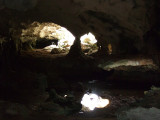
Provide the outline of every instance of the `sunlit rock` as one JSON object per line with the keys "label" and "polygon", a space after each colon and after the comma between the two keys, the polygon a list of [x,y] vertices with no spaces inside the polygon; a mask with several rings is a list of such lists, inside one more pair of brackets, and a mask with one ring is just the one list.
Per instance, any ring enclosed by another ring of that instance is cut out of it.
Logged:
{"label": "sunlit rock", "polygon": [[59,48],[54,48],[51,50],[51,54],[57,54],[61,53],[61,49]]}
{"label": "sunlit rock", "polygon": [[90,33],[84,35],[80,38],[82,46],[83,45],[92,45],[96,43],[97,43],[97,41],[95,37],[92,33],[88,32]]}
{"label": "sunlit rock", "polygon": [[98,65],[99,67],[104,69],[105,70],[116,68],[122,66],[142,66],[147,65],[145,66],[154,65],[153,60],[151,59],[139,59],[135,60],[127,59],[123,59],[118,61],[113,62],[109,61],[103,64]]}
{"label": "sunlit rock", "polygon": [[27,26],[26,29],[24,29],[22,30],[21,39],[23,43],[26,42],[30,41],[35,42],[39,40],[45,39],[48,40],[58,40],[56,41],[57,45],[53,44],[52,46],[52,44],[48,46],[44,47],[46,48],[43,48],[48,50],[48,49],[52,50],[54,48],[66,49],[70,49],[71,45],[73,45],[75,38],[66,28],[62,27],[59,25],[52,23],[45,23],[33,22],[32,24]]}
{"label": "sunlit rock", "polygon": [[48,46],[44,48],[43,49],[49,52],[51,52],[52,49],[57,48],[59,47],[55,45],[51,45],[49,46]]}
{"label": "sunlit rock", "polygon": [[91,54],[89,53],[93,53],[97,51],[98,50],[97,43],[96,45],[97,41],[95,37],[92,33],[88,32],[90,33],[84,35],[80,37],[81,44],[83,52]]}

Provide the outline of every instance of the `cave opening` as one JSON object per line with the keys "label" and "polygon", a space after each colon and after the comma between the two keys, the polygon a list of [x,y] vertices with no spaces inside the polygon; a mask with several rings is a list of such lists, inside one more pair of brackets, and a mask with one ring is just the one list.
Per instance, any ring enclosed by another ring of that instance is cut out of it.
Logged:
{"label": "cave opening", "polygon": [[[40,49],[46,51],[53,54],[68,53],[75,40],[75,36],[69,31],[64,27],[61,27],[61,26],[54,23],[44,22],[45,23],[40,23],[36,21],[34,21],[34,22],[28,25],[25,25],[25,27],[22,31],[20,38],[20,39],[22,42],[22,49],[24,50],[28,50],[35,49],[33,50]],[[87,34],[82,35],[80,38],[77,39],[80,39],[80,44],[82,52],[89,55],[94,53],[98,52],[97,40],[96,39],[94,35],[90,32]],[[112,47],[111,49],[111,44],[108,45],[109,53],[110,54]]]}
{"label": "cave opening", "polygon": [[81,44],[81,48],[84,53],[87,54],[92,54],[97,52],[98,50],[97,41],[95,37],[92,33],[89,32],[88,34],[84,34],[84,35],[80,37]]}
{"label": "cave opening", "polygon": [[61,26],[54,23],[41,23],[34,21],[36,22],[34,22],[30,24],[25,26],[27,28],[23,29],[22,30],[21,36],[20,38],[22,42],[22,46],[24,46],[24,48],[30,48],[24,45],[30,45],[31,43],[31,48],[38,49],[42,49],[53,54],[61,53],[65,53],[69,52],[70,47],[73,45],[75,38],[72,33],[65,28],[66,27],[61,27]]}
{"label": "cave opening", "polygon": [[131,0],[58,0],[13,0],[0,0],[0,120],[52,120],[56,119],[67,120],[78,119],[95,120],[133,120],[133,115],[136,120],[146,119],[145,114],[152,120],[159,120],[160,101],[160,51],[159,44],[160,37],[159,22],[160,20],[158,12],[160,8],[158,0],[153,1]]}

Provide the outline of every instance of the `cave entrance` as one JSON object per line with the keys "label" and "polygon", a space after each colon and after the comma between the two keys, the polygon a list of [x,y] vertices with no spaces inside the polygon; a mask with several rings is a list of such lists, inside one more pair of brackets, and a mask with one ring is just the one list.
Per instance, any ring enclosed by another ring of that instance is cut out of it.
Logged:
{"label": "cave entrance", "polygon": [[[40,23],[36,21],[28,25],[26,25],[24,24],[25,29],[22,29],[21,37],[20,38],[22,42],[23,48],[24,50],[33,49],[40,49],[45,51],[50,52],[53,54],[68,53],[75,40],[75,36],[68,30],[66,28],[54,23],[48,22],[46,22]],[[81,44],[81,48],[84,53],[89,55],[98,51],[97,41],[95,36],[90,32],[80,37]]]}
{"label": "cave entrance", "polygon": [[26,24],[25,29],[22,30],[21,39],[22,42],[24,47],[22,48],[27,49],[33,48],[38,49],[42,49],[48,52],[50,52],[54,54],[60,53],[69,52],[71,46],[73,45],[75,38],[71,32],[66,29],[66,28],[61,26],[54,23],[48,23],[46,22],[42,23],[36,22],[31,23],[33,24],[27,25]]}
{"label": "cave entrance", "polygon": [[80,37],[81,44],[81,48],[84,53],[86,54],[90,54],[94,53],[98,51],[97,40],[95,36],[90,32],[88,34],[84,34],[84,35]]}

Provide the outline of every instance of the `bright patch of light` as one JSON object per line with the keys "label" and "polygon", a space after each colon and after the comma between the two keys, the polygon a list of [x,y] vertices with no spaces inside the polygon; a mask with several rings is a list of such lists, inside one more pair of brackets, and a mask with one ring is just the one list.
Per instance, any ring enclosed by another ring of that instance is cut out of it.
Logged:
{"label": "bright patch of light", "polygon": [[95,94],[91,93],[89,94],[84,94],[84,95],[81,102],[82,105],[92,111],[93,110],[96,108],[102,108],[106,107],[109,103],[109,100],[107,99],[103,99],[99,96]]}
{"label": "bright patch of light", "polygon": [[43,38],[54,39],[54,38],[58,39],[58,47],[61,48],[70,48],[71,46],[72,45],[73,45],[75,38],[66,28],[62,27],[58,27],[58,30],[57,27],[51,26],[46,26],[41,30],[40,35],[40,37]]}
{"label": "bright patch of light", "polygon": [[92,45],[96,43],[97,43],[97,41],[94,35],[93,34],[89,32],[89,33],[84,35],[80,38],[81,42],[81,44],[86,45]]}
{"label": "bright patch of light", "polygon": [[50,51],[51,50],[55,48],[60,48],[56,45],[52,45],[48,46],[42,49]]}
{"label": "bright patch of light", "polygon": [[65,28],[53,23],[45,23],[33,22],[33,23],[25,27],[27,28],[22,30],[21,38],[22,42],[31,41],[37,41],[39,39],[43,39],[56,40],[57,38],[58,45],[56,46],[52,46],[54,45],[46,46],[48,47],[43,49],[52,49],[54,48],[67,49],[65,48],[70,49],[71,45],[73,45],[75,38],[72,33]]}
{"label": "bright patch of light", "polygon": [[66,48],[70,48],[71,46],[72,45],[73,45],[75,39],[71,39],[65,40],[67,39],[61,39],[60,41],[59,39],[58,45],[59,47]]}

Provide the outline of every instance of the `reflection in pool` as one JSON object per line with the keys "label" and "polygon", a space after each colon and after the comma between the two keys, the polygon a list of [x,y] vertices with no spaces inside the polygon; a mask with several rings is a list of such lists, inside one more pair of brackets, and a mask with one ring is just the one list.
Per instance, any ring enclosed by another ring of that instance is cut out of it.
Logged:
{"label": "reflection in pool", "polygon": [[95,109],[96,108],[102,108],[106,107],[109,103],[109,100],[108,99],[104,99],[97,95],[92,93],[88,93],[90,94],[84,94],[83,98],[82,99],[81,104],[83,105],[83,109],[81,110],[86,111],[91,111]]}

